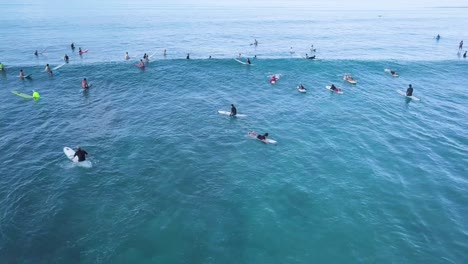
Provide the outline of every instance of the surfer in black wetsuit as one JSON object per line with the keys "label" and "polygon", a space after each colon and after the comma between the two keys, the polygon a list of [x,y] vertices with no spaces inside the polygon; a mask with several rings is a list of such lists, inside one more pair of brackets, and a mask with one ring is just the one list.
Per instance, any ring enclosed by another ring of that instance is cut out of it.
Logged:
{"label": "surfer in black wetsuit", "polygon": [[257,139],[264,141],[266,140],[269,134],[268,133],[264,133],[264,135],[257,135]]}
{"label": "surfer in black wetsuit", "polygon": [[34,55],[37,56],[38,56],[38,52],[39,51],[35,50]]}
{"label": "surfer in black wetsuit", "polygon": [[310,57],[309,58],[308,54],[306,54],[306,59],[315,59],[316,56],[315,55]]}
{"label": "surfer in black wetsuit", "polygon": [[465,51],[463,55],[463,58],[466,58],[467,56],[467,51]]}
{"label": "surfer in black wetsuit", "polygon": [[232,104],[231,105],[231,111],[230,116],[236,116],[237,112],[237,111],[236,107]]}
{"label": "surfer in black wetsuit", "polygon": [[67,64],[69,62],[69,58],[67,54],[66,55],[65,53],[64,60]]}
{"label": "surfer in black wetsuit", "polygon": [[406,96],[412,96],[413,90],[412,86],[413,85],[409,84],[409,88],[408,86],[406,93]]}
{"label": "surfer in black wetsuit", "polygon": [[249,58],[248,59],[247,57],[247,62],[250,66],[251,62]]}
{"label": "surfer in black wetsuit", "polygon": [[73,52],[75,48],[75,47],[74,43],[71,43],[71,48]]}
{"label": "surfer in black wetsuit", "polygon": [[337,91],[339,89],[335,86],[333,85],[335,84],[332,84],[330,89],[334,91]]}
{"label": "surfer in black wetsuit", "polygon": [[80,162],[83,161],[87,160],[85,156],[89,154],[85,151],[80,148],[82,147],[78,147],[74,155],[75,158],[77,155],[79,163]]}
{"label": "surfer in black wetsuit", "polygon": [[186,57],[187,60],[191,59],[190,58],[190,54],[188,53]]}

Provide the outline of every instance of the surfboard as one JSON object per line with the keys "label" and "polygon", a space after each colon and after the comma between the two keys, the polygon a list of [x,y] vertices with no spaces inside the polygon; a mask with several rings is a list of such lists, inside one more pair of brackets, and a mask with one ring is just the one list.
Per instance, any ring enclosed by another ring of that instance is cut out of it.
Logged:
{"label": "surfboard", "polygon": [[250,132],[248,132],[248,136],[254,139],[256,139],[265,143],[274,144],[278,143],[276,142],[278,141],[268,138],[265,140],[261,140],[257,138],[257,133],[253,131]]}
{"label": "surfboard", "polygon": [[72,149],[68,147],[64,147],[63,151],[68,158],[72,161],[74,162],[78,162],[78,158],[76,155],[74,158],[75,151]]}
{"label": "surfboard", "polygon": [[149,59],[153,57],[157,52],[154,52],[152,55],[148,56]]}
{"label": "surfboard", "polygon": [[83,49],[80,53],[79,51],[79,55],[81,55],[88,52],[88,49],[84,50]]}
{"label": "surfboard", "polygon": [[305,89],[301,89],[298,85],[297,87],[298,91],[301,93],[305,93],[308,91]]}
{"label": "surfboard", "polygon": [[56,70],[59,69],[65,65],[67,64],[65,63],[62,64],[53,68],[52,70]]}
{"label": "surfboard", "polygon": [[250,64],[246,62],[241,61],[237,59],[233,59],[236,61],[241,64],[246,65],[251,65],[251,66],[254,64]]}
{"label": "surfboard", "polygon": [[[231,113],[230,111],[218,110],[218,113],[224,115],[228,115],[229,117]],[[236,114],[235,117],[245,117],[248,115],[242,114]]]}
{"label": "surfboard", "polygon": [[331,89],[331,86],[325,86],[325,88],[329,90],[338,94],[343,94],[343,91],[339,88],[338,87],[336,88],[340,90],[339,91],[335,91]]}
{"label": "surfboard", "polygon": [[401,95],[414,100],[419,101],[420,101],[420,99],[414,96],[408,96],[405,94],[407,93],[402,90],[397,90],[397,92]]}
{"label": "surfboard", "polygon": [[11,91],[12,93],[23,98],[28,99],[32,99],[33,97],[34,96],[30,95],[18,92],[19,91]]}

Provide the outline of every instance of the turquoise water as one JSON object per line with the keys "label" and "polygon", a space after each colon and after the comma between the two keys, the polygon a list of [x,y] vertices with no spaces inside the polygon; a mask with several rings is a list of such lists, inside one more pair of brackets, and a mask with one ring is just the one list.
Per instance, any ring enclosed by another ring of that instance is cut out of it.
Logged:
{"label": "turquoise water", "polygon": [[[338,18],[329,18],[330,10],[302,12],[306,18],[297,19],[297,9],[272,10],[253,17],[258,9],[232,10],[201,8],[197,13],[183,8],[129,7],[136,17],[122,18],[128,10],[118,4],[87,11],[74,6],[67,22],[56,23],[64,9],[60,6],[37,6],[17,22],[14,12],[2,17],[0,60],[7,68],[0,81],[1,161],[0,176],[0,263],[464,263],[468,261],[467,191],[468,139],[466,92],[468,62],[456,54],[459,41],[465,37],[459,25],[468,23],[467,10],[340,11]],[[93,168],[74,166],[62,152],[63,147],[78,145],[89,152]],[[122,61],[125,50],[132,54],[159,52],[144,72],[133,66],[135,60]],[[60,74],[52,78],[43,72],[44,64],[58,65],[64,53],[69,53],[71,62],[60,69]],[[268,146],[246,136],[250,130],[269,133],[279,144]],[[410,82],[421,101],[412,101],[398,94],[396,89],[405,89]],[[258,56],[249,68],[231,59],[239,53]],[[40,91],[41,99],[36,102],[13,95],[11,89],[29,94],[32,89]],[[217,114],[217,110],[229,110],[231,102],[246,118],[233,118]],[[312,42],[317,49],[318,62],[300,59]],[[70,41],[90,51],[81,58],[69,50]],[[342,75],[347,71],[359,81],[355,87],[342,81]],[[333,94],[324,88],[331,83],[343,88],[344,95]],[[25,9],[30,5],[2,5],[2,9],[12,12]],[[84,76],[94,85],[89,91],[81,92],[80,83]],[[16,77],[20,68],[33,75],[33,79],[21,81]],[[282,74],[276,86],[268,84],[268,75]],[[401,77],[395,79],[383,71],[387,68],[397,70]],[[309,92],[301,95],[295,88],[301,82]],[[383,26],[379,19],[392,26],[389,32],[377,30]],[[363,38],[337,34],[351,30]],[[85,20],[86,16],[100,14],[105,10],[105,14],[94,20]],[[47,47],[46,53],[36,58],[32,53]],[[261,44],[256,48],[249,45],[255,36]],[[437,44],[432,37],[438,33],[443,37]],[[303,35],[304,31],[315,34],[310,38]],[[292,45],[298,54],[288,54]],[[161,55],[166,48],[169,55],[164,59]],[[193,60],[183,59],[189,51]],[[409,34],[415,41],[405,41]]]}

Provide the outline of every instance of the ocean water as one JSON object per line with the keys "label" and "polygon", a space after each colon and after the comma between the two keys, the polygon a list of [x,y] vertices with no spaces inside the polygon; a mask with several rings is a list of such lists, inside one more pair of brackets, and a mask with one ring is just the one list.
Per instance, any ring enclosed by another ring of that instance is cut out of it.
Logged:
{"label": "ocean water", "polygon": [[[143,2],[85,5],[22,1],[14,4],[1,3],[0,61],[7,66],[0,79],[0,162],[0,263],[468,263],[468,195],[468,108],[467,104],[468,62],[457,54],[459,40],[467,39],[468,9],[356,10],[338,10],[307,8],[285,8],[161,7]],[[74,148],[79,145],[90,153],[91,168],[74,166],[61,151],[66,146]],[[70,63],[59,69],[60,75],[50,77],[43,71],[45,64],[59,65],[64,54],[70,55]],[[251,130],[269,134],[278,144],[264,144],[247,136]],[[154,55],[146,70],[142,71],[133,65],[144,52]],[[229,110],[232,102],[245,117],[233,118],[217,114],[217,110]],[[11,89],[30,94],[33,89],[40,92],[42,99],[35,101],[15,96]],[[411,83],[420,102],[398,95],[397,89],[405,89]],[[312,43],[317,49],[317,61],[302,60]],[[256,56],[251,67],[233,61],[240,52],[244,58]],[[71,41],[89,52],[81,57],[69,49]],[[342,81],[343,73],[350,73],[359,83],[354,86]],[[93,86],[89,91],[81,91],[80,82],[85,76]],[[332,83],[344,90],[339,96],[324,88]],[[33,74],[31,80],[18,80],[19,69]],[[281,74],[280,80],[273,86],[268,81],[271,74]],[[401,76],[394,79],[383,69],[395,69]],[[309,90],[306,94],[299,93],[295,87],[301,83]],[[133,58],[129,61],[122,60],[126,50]],[[32,54],[36,49],[45,53],[37,57]],[[259,46],[249,45],[256,37]],[[443,38],[437,42],[433,37],[438,34]],[[184,59],[189,52],[192,60]]]}

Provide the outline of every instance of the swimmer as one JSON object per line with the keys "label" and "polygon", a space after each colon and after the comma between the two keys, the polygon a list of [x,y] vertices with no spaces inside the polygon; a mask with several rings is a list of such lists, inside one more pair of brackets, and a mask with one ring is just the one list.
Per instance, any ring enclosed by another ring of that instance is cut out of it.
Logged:
{"label": "swimmer", "polygon": [[83,89],[88,89],[89,87],[89,85],[86,78],[84,78],[82,82],[82,84],[81,84]]}
{"label": "swimmer", "polygon": [[127,51],[125,55],[125,60],[129,60],[130,58],[129,54],[128,53]]}

